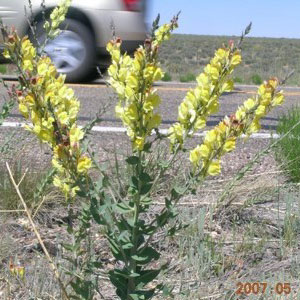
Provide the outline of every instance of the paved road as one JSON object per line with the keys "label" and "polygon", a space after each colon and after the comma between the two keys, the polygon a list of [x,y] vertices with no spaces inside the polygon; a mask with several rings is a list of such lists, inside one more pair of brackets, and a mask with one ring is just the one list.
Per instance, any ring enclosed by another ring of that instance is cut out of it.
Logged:
{"label": "paved road", "polygon": [[[97,125],[108,127],[122,127],[122,123],[115,118],[114,109],[117,99],[112,90],[102,81],[98,81],[88,84],[71,84],[70,86],[74,89],[77,96],[81,103],[81,108],[79,118],[80,123],[83,124],[95,116],[95,114],[103,104],[110,104],[109,108],[103,116],[103,122]],[[187,92],[194,84],[170,83],[158,83],[157,88],[160,95],[163,100],[160,109],[163,119],[162,128],[167,128],[177,120],[177,108]],[[253,86],[241,86],[237,86],[235,91],[222,96],[220,100],[220,112],[210,118],[208,122],[209,127],[216,125],[225,115],[229,115],[236,110],[239,105],[246,99],[254,95],[257,87]],[[266,132],[275,131],[278,119],[283,112],[294,106],[299,104],[300,100],[300,88],[290,87],[284,88],[286,96],[286,103],[281,107],[277,108],[262,121],[262,130]],[[11,122],[22,122],[22,118],[16,107],[7,121]],[[0,86],[0,106],[3,102],[3,100],[7,95],[6,90]]]}

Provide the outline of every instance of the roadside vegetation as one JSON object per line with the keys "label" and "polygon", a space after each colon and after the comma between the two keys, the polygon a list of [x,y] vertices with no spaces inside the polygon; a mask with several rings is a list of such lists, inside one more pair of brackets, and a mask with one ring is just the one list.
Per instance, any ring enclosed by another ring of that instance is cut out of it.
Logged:
{"label": "roadside vegetation", "polygon": [[[262,79],[268,78],[275,75],[282,79],[288,71],[295,70],[294,75],[287,80],[287,85],[300,86],[300,39],[272,38],[251,38],[244,41],[243,46],[243,61],[236,70],[234,76],[239,79],[237,83],[259,85]],[[201,72],[212,56],[218,45],[226,44],[230,39],[237,40],[237,37],[223,36],[208,36],[192,35],[174,34],[171,39],[162,45],[160,54],[163,68],[172,76],[173,80],[180,81],[180,77],[188,73],[197,74]]]}
{"label": "roadside vegetation", "polygon": [[[242,135],[249,137],[260,129],[260,120],[274,108],[283,104],[284,96],[278,79],[272,78],[261,84],[256,95],[246,100],[230,117],[226,117],[201,139],[193,138],[195,133],[205,128],[208,117],[218,112],[220,95],[233,90],[233,82],[244,81],[241,74],[231,75],[241,62],[241,51],[239,47],[250,30],[250,25],[236,43],[231,41],[214,52],[203,73],[186,70],[181,78],[184,83],[198,78],[196,87],[188,92],[178,109],[178,122],[170,126],[167,136],[157,131],[162,119],[157,110],[161,100],[153,86],[154,81],[172,79],[173,73],[164,75],[159,63],[158,50],[177,26],[178,14],[167,24],[159,26],[159,17],[154,21],[152,35],[132,58],[120,52],[122,40],[114,36],[106,47],[113,60],[108,72],[110,85],[120,98],[115,110],[127,131],[120,139],[118,149],[106,149],[106,162],[98,160],[104,149],[94,145],[91,129],[100,116],[82,129],[77,122],[79,103],[71,89],[65,85],[63,75],[58,75],[50,59],[39,55],[27,38],[20,40],[14,30],[8,31],[5,56],[13,60],[21,71],[19,85],[6,87],[29,125],[28,129],[33,139],[43,145],[40,160],[44,162],[44,168],[28,164],[28,155],[37,159],[36,144],[30,143],[26,149],[11,139],[7,147],[1,147],[0,192],[0,242],[0,299],[118,299],[127,300],[166,299],[190,300],[199,299],[238,299],[255,296],[256,290],[247,292],[246,283],[266,282],[264,290],[259,283],[257,293],[261,299],[275,299],[282,296],[298,299],[300,217],[299,186],[290,181],[280,164],[287,165],[286,160],[277,164],[272,150],[280,147],[286,138],[298,131],[295,113],[294,121],[280,127],[281,138],[274,141],[242,141]],[[66,0],[51,13],[51,22],[46,22],[44,27],[48,36],[53,38],[59,34],[59,25],[64,19],[70,3]],[[12,108],[8,101],[0,113],[0,120],[4,120]],[[262,80],[257,70],[249,77],[259,85]],[[15,150],[22,154],[19,163],[15,163]],[[237,159],[236,151],[247,156],[241,161]],[[24,132],[18,135],[18,141],[25,141]],[[281,123],[290,120],[288,116],[282,118]],[[243,286],[239,295],[239,281]],[[150,135],[154,129],[156,136]]]}
{"label": "roadside vegetation", "polygon": [[278,134],[282,135],[289,131],[290,129],[294,127],[290,134],[281,139],[278,145],[276,153],[277,153],[277,158],[281,163],[283,169],[289,177],[290,181],[297,183],[300,183],[300,132],[300,107],[294,107],[280,117],[277,129]]}

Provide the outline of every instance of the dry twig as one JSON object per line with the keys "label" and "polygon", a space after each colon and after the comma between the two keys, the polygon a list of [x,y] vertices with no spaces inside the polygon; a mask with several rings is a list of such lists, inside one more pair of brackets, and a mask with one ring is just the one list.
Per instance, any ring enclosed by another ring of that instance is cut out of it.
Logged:
{"label": "dry twig", "polygon": [[[17,184],[15,181],[10,168],[9,164],[6,161],[6,166],[9,173],[9,175],[13,185],[26,212],[27,217],[38,240],[45,254],[47,259],[50,266],[53,271],[56,278],[62,291],[64,299],[65,299],[69,300],[70,298],[67,293],[66,289],[60,277],[59,272],[51,257],[50,256],[48,251],[46,247],[34,222],[32,218],[29,210],[27,206],[19,189],[19,186],[20,182]],[[24,175],[22,178],[23,179],[26,174],[26,171]]]}

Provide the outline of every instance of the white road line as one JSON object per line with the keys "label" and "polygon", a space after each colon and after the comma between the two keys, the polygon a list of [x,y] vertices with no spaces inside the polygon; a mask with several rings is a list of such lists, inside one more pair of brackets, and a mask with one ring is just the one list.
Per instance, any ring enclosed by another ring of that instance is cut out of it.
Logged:
{"label": "white road line", "polygon": [[[127,130],[123,127],[114,127],[98,126],[94,126],[92,130],[92,131],[96,132],[111,133],[123,133]],[[268,139],[272,138],[277,139],[280,137],[278,134],[262,133],[253,133],[250,138],[261,139]],[[1,130],[1,127],[20,128],[24,125],[25,125],[25,123],[15,122],[4,122],[2,126],[0,126]],[[199,133],[197,133],[193,136],[203,137],[208,132],[206,131]],[[161,129],[158,131],[162,134],[167,134],[168,129]],[[81,127],[83,126],[78,126]]]}

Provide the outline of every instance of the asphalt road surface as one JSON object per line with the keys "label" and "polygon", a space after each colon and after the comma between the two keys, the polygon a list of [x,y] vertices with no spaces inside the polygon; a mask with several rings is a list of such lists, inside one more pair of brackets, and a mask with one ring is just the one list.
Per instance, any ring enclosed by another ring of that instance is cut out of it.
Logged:
{"label": "asphalt road surface", "polygon": [[[114,107],[117,102],[117,98],[111,88],[107,87],[103,81],[98,81],[88,84],[73,84],[69,85],[75,90],[76,95],[80,101],[81,107],[79,117],[79,123],[83,125],[88,121],[94,118],[95,115],[101,106],[108,103],[109,107],[103,117],[103,121],[98,125],[106,127],[122,127],[122,123],[115,116]],[[172,123],[176,122],[177,118],[178,106],[184,97],[186,93],[194,84],[170,83],[158,83],[156,87],[162,99],[160,110],[163,120],[161,128],[168,128]],[[208,126],[211,127],[217,124],[226,115],[232,114],[243,101],[250,97],[254,97],[257,87],[253,86],[245,86],[237,85],[234,92],[223,95],[220,99],[220,112],[210,117],[208,121]],[[282,113],[286,111],[293,106],[298,105],[300,101],[300,88],[292,87],[283,87],[286,97],[286,103],[282,106],[277,108],[262,120],[262,132],[275,132],[278,119]],[[16,106],[11,115],[6,121],[9,122],[23,122],[22,116],[20,115]],[[8,95],[4,87],[0,86],[0,105],[2,105],[5,98],[7,99]],[[10,85],[12,82],[8,82]]]}

